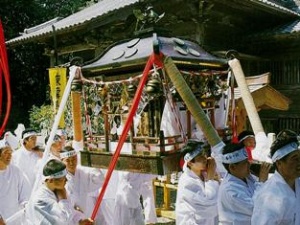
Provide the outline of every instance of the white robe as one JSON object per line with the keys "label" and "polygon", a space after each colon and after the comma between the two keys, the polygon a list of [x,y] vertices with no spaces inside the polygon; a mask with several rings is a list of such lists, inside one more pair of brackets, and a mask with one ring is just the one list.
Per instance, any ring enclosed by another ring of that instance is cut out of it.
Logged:
{"label": "white robe", "polygon": [[123,172],[119,172],[119,182],[118,189],[116,195],[115,215],[114,220],[114,225],[141,225],[145,224],[143,215],[142,206],[140,200],[140,185],[144,182],[143,175],[139,173],[125,172],[121,171]]}
{"label": "white robe", "polygon": [[58,201],[54,193],[44,185],[41,185],[31,198],[27,206],[25,214],[29,225],[63,225],[72,224],[73,215],[74,211],[69,200],[65,199]]}
{"label": "white robe", "polygon": [[28,151],[22,144],[22,147],[17,150],[13,152],[12,161],[12,163],[20,169],[28,178],[32,189],[36,178],[36,174],[35,171],[38,160],[40,159],[38,155],[33,151]]}
{"label": "white robe", "polygon": [[11,216],[18,211],[23,208],[24,204],[29,200],[30,194],[30,186],[28,180],[25,176],[17,167],[13,165],[9,165],[6,170],[0,170],[0,206],[1,216],[5,219]]}
{"label": "white robe", "polygon": [[153,224],[157,223],[157,219],[155,203],[153,187],[153,179],[158,176],[157,175],[149,174],[143,174],[142,176],[144,181],[143,182],[141,185],[140,190],[143,200],[144,213],[145,219],[145,223],[148,224]]}
{"label": "white robe", "polygon": [[100,169],[90,168],[81,166],[77,166],[76,170],[75,175],[68,173],[66,177],[67,177],[66,189],[69,197],[72,203],[72,204],[77,206],[83,211],[86,216],[87,217],[91,216],[86,213],[86,209],[87,197],[90,192],[94,192],[102,186],[104,178],[104,175]]}
{"label": "white robe", "polygon": [[[118,178],[118,173],[117,171],[113,171],[113,172],[110,179],[101,202],[100,207],[97,213],[95,221],[97,225],[111,225],[113,224],[113,220],[115,216],[114,212],[115,208],[115,199],[117,191],[119,176]],[[92,215],[92,214],[100,192],[102,187],[98,190],[90,193],[87,198],[87,210],[88,215]],[[107,174],[107,170],[102,170],[106,171]]]}
{"label": "white robe", "polygon": [[185,168],[184,173],[180,176],[178,184],[176,203],[176,225],[212,225],[216,224],[217,214],[217,200],[219,185],[217,181],[210,180],[206,182],[204,182],[193,172],[188,168]]}
{"label": "white robe", "polygon": [[300,180],[296,178],[295,187],[295,193],[277,171],[274,174],[254,196],[254,208],[251,223],[257,225],[300,225]]}
{"label": "white robe", "polygon": [[232,174],[227,173],[221,183],[219,191],[218,208],[220,225],[226,224],[235,225],[251,225],[251,217],[253,210],[253,197],[255,190],[262,184],[255,181],[251,174],[247,179],[247,183],[236,177],[231,175]]}

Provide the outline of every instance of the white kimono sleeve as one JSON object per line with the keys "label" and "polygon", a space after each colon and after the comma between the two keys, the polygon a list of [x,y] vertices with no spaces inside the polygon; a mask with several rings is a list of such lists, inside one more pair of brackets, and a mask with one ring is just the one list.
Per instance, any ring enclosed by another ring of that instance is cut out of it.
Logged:
{"label": "white kimono sleeve", "polygon": [[[216,214],[217,196],[219,185],[220,184],[216,181],[210,180],[205,183],[205,192],[203,193],[195,184],[189,185],[186,186],[184,190],[183,196],[183,200],[185,200],[195,211],[200,218],[205,218],[214,216]],[[200,191],[195,192],[195,189],[197,189]]]}
{"label": "white kimono sleeve", "polygon": [[29,203],[29,208],[27,209],[28,213],[26,216],[28,221],[28,224],[34,225],[39,224],[37,225],[41,225],[68,224],[72,221],[73,215],[73,210],[69,201],[65,199],[58,201],[60,202],[52,201],[49,199],[51,201],[47,201],[39,200],[34,203],[36,204],[33,204]]}

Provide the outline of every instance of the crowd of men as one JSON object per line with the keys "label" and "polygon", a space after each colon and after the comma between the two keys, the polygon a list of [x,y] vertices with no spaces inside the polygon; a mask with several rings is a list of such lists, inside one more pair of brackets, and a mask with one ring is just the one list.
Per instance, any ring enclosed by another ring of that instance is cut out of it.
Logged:
{"label": "crowd of men", "polygon": [[[42,160],[43,152],[36,148],[37,132],[31,129],[23,130],[21,146],[14,151],[5,138],[0,141],[0,225],[78,225],[98,224],[103,225],[132,225],[155,224],[157,220],[155,209],[152,182],[155,175],[126,172],[113,172],[95,221],[89,218],[93,211],[99,193],[103,184],[106,171],[101,169],[84,167],[78,162],[78,153],[66,139],[66,134],[60,130],[54,136],[46,162]],[[239,143],[230,143],[222,145],[221,164],[214,159],[202,142],[190,139],[182,150],[182,154],[184,161],[183,172],[179,179],[175,208],[177,225],[243,225],[247,224],[260,225],[278,225],[276,224],[300,225],[300,213],[298,209],[300,204],[300,156],[298,136],[295,132],[288,130],[282,130],[277,136],[270,149],[270,157],[273,163],[262,162],[258,173],[252,173],[250,166],[252,162],[251,150],[255,147],[255,135],[251,132],[244,132],[239,135]],[[270,169],[275,166],[275,172],[271,174]],[[43,171],[40,177],[38,171]]]}
{"label": "crowd of men", "polygon": [[[248,143],[255,145],[255,139],[254,134],[245,134],[240,136],[239,143],[228,143],[222,149],[222,164],[227,172],[221,177],[215,172],[218,171],[215,160],[208,155],[201,142],[190,141],[183,150],[185,164],[183,169],[184,173],[179,180],[176,204],[176,225],[183,225],[191,224],[196,225],[251,225],[300,225],[300,185],[300,162],[299,139],[295,132],[288,130],[283,130],[277,136],[270,149],[270,155],[272,163],[261,163],[259,172],[255,175],[251,173],[251,160],[249,160],[251,151],[247,151]],[[270,175],[270,170],[273,165],[276,171]]]}
{"label": "crowd of men", "polygon": [[[0,224],[13,225],[47,225],[79,225],[99,224],[103,225],[122,224],[152,224],[156,223],[157,219],[155,211],[154,198],[152,187],[152,183],[153,175],[124,172],[113,172],[98,213],[94,222],[89,218],[93,211],[98,196],[104,181],[106,170],[81,166],[78,160],[78,152],[72,146],[72,142],[67,142],[65,133],[58,130],[51,143],[49,154],[45,163],[42,159],[43,153],[37,146],[37,131],[30,129],[22,131],[21,147],[14,151],[5,138],[0,141],[0,216],[1,214]],[[44,140],[47,144],[49,136]],[[39,177],[39,170],[43,173]],[[141,198],[143,201],[143,206],[141,203]]]}

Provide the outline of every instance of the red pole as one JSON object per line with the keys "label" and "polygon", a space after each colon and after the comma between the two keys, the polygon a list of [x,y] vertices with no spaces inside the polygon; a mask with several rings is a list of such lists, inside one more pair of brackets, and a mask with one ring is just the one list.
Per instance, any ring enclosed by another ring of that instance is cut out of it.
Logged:
{"label": "red pole", "polygon": [[[0,129],[0,136],[2,135],[5,129],[10,114],[11,106],[11,95],[10,82],[9,69],[7,57],[6,47],[5,42],[4,33],[1,20],[0,21],[0,69],[2,69],[6,86],[7,98],[6,112],[4,120],[2,125]],[[2,104],[2,100],[1,98],[1,102]]]}
{"label": "red pole", "polygon": [[139,103],[143,89],[146,83],[148,76],[148,74],[150,70],[154,63],[160,67],[162,66],[162,59],[161,61],[162,54],[156,55],[153,53],[149,58],[143,72],[143,74],[140,82],[134,97],[132,107],[131,107],[129,112],[128,119],[127,119],[123,130],[119,141],[115,152],[110,163],[104,182],[100,193],[97,199],[91,218],[93,221],[95,218],[102,200],[109,181],[116,164],[122,148],[123,144],[125,141],[131,125]]}
{"label": "red pole", "polygon": [[3,94],[3,71],[1,65],[0,68],[0,117],[2,114],[2,108]]}

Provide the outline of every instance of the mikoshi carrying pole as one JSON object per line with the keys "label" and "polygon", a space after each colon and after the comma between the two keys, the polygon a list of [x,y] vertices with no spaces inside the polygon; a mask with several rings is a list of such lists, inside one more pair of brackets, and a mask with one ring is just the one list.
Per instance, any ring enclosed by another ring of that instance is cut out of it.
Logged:
{"label": "mikoshi carrying pole", "polygon": [[[45,165],[46,161],[47,161],[50,150],[50,148],[57,130],[60,119],[65,107],[68,98],[70,94],[72,81],[76,75],[76,74],[80,73],[80,68],[76,66],[72,66],[71,68],[70,66],[69,78],[62,97],[57,114],[56,114],[49,138],[46,145],[44,153],[42,158],[41,165]],[[32,193],[36,190],[37,186],[39,185],[42,174],[42,168],[43,170],[42,166],[37,173],[36,181],[35,182]]]}
{"label": "mikoshi carrying pole", "polygon": [[240,61],[236,58],[234,58],[230,60],[229,59],[228,63],[232,71],[235,78],[240,91],[245,108],[251,125],[254,133],[255,133],[256,144],[255,148],[252,152],[253,159],[261,161],[270,161],[269,154],[270,151],[268,143],[268,139],[266,135],[256,108],[254,101],[247,84],[244,73],[241,66]]}
{"label": "mikoshi carrying pole", "polygon": [[260,132],[264,132],[264,130],[260,119],[255,105],[254,101],[247,84],[246,81],[245,76],[243,71],[239,60],[235,58],[230,60],[229,59],[228,63],[232,70],[238,86],[241,94],[242,99],[244,103],[253,131],[256,134]]}
{"label": "mikoshi carrying pole", "polygon": [[173,61],[170,57],[166,57],[164,61],[164,66],[167,74],[189,110],[193,116],[196,122],[200,127],[208,141],[208,143],[212,146],[211,151],[212,149],[212,155],[216,160],[218,172],[225,173],[226,171],[222,164],[222,149],[224,145],[216,130],[201,107],[198,101],[192,91],[179,71]]}
{"label": "mikoshi carrying pole", "polygon": [[178,92],[185,103],[187,107],[193,116],[196,122],[201,128],[210,145],[213,146],[217,145],[218,143],[222,142],[222,141],[217,132],[210,121],[205,113],[199,104],[199,103],[192,91],[179,71],[173,61],[170,57],[166,57],[164,61],[165,69],[168,75],[175,87]]}

